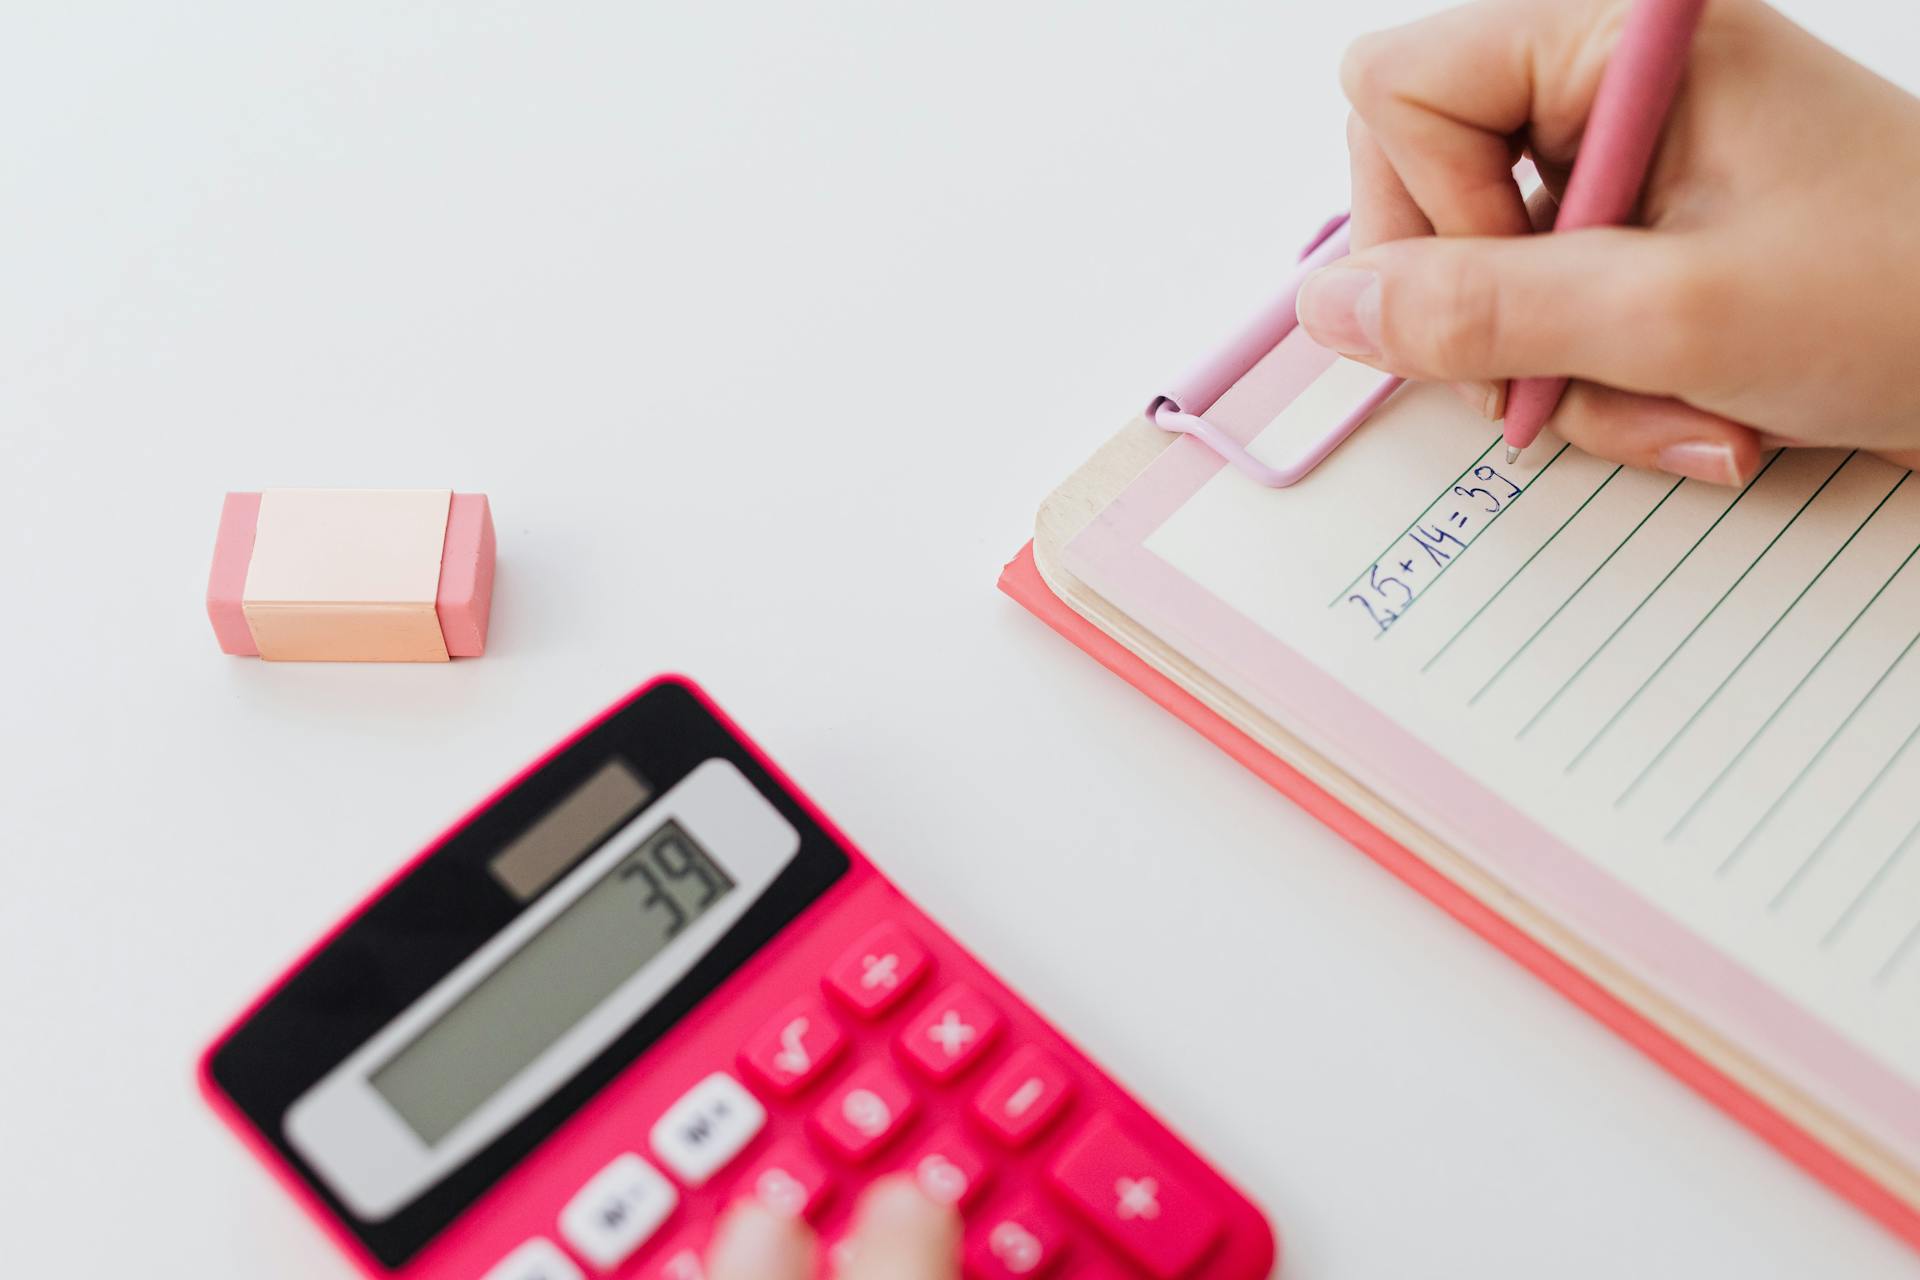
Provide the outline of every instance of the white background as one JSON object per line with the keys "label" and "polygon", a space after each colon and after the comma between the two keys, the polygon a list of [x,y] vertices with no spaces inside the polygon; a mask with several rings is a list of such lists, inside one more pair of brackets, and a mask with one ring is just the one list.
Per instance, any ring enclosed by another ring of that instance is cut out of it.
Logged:
{"label": "white background", "polygon": [[[1423,5],[1257,3],[106,5],[8,2],[0,12],[0,557],[0,1210],[10,1271],[24,1275],[338,1278],[347,1269],[194,1097],[192,1060],[225,1020],[374,882],[528,757],[652,672],[682,668],[704,682],[898,881],[1244,1183],[1281,1224],[1294,1277],[1905,1276],[1916,1263],[1892,1238],[994,592],[1043,495],[1171,373],[1265,297],[1302,237],[1345,200],[1337,54],[1351,36]],[[276,485],[455,486],[492,496],[501,558],[490,655],[445,667],[283,666],[220,656],[200,606],[222,491]],[[1795,3],[1825,36],[1909,84],[1920,83],[1920,20],[1892,5]]]}

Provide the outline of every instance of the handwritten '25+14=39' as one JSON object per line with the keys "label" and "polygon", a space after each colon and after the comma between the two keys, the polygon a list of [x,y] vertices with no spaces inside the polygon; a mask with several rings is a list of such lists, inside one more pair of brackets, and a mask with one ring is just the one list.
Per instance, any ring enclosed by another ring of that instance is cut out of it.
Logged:
{"label": "handwritten '25+14=39'", "polygon": [[1361,609],[1375,627],[1375,635],[1386,632],[1413,602],[1505,507],[1521,494],[1524,488],[1491,465],[1478,465],[1469,474],[1476,483],[1469,484],[1466,477],[1425,511],[1368,571],[1345,601]]}

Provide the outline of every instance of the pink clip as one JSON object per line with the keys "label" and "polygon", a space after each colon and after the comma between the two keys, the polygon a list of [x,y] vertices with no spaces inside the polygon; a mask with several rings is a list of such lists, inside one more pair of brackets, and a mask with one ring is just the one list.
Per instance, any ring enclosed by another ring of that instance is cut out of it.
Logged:
{"label": "pink clip", "polygon": [[1193,435],[1227,461],[1263,485],[1284,488],[1303,478],[1369,417],[1403,380],[1383,374],[1380,385],[1366,396],[1355,409],[1313,440],[1296,456],[1277,468],[1253,456],[1243,445],[1203,416],[1219,398],[1280,343],[1297,325],[1297,295],[1307,275],[1347,254],[1347,217],[1343,214],[1329,221],[1306,248],[1297,267],[1280,294],[1228,344],[1178,382],[1172,392],[1155,397],[1147,409],[1147,418],[1163,429]]}

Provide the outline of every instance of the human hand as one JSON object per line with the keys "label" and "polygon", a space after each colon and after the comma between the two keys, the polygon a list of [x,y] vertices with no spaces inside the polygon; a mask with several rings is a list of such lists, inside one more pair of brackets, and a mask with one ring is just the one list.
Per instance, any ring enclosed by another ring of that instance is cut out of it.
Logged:
{"label": "human hand", "polygon": [[[1912,350],[1920,329],[1920,101],[1819,42],[1757,0],[1710,0],[1641,199],[1636,227],[1523,236],[1552,218],[1628,0],[1485,0],[1356,42],[1341,69],[1351,103],[1352,257],[1313,276],[1300,293],[1301,324],[1322,344],[1403,376],[1451,381],[1488,417],[1500,417],[1508,377],[1565,374],[1575,378],[1551,423],[1564,438],[1607,459],[1728,485],[1752,478],[1767,447],[1795,443],[1871,448],[1906,466],[1920,459],[1920,385]],[[1522,151],[1533,158],[1546,184],[1529,210],[1511,173]]]}
{"label": "human hand", "polygon": [[[836,1273],[838,1280],[958,1280],[960,1223],[957,1213],[924,1197],[908,1180],[896,1178],[878,1182],[862,1200],[849,1241],[851,1248],[847,1263]],[[812,1280],[818,1272],[817,1243],[808,1227],[794,1218],[777,1216],[755,1202],[742,1202],[727,1213],[708,1257],[709,1280]]]}

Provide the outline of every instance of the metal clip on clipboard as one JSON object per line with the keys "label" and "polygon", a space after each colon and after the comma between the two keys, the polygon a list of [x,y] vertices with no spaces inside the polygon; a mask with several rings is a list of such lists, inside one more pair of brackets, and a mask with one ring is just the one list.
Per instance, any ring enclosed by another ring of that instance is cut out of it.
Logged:
{"label": "metal clip on clipboard", "polygon": [[1308,474],[1358,427],[1403,381],[1388,375],[1347,414],[1322,433],[1306,441],[1298,452],[1277,467],[1262,460],[1204,416],[1225,392],[1249,372],[1297,326],[1297,296],[1307,276],[1348,253],[1347,215],[1343,214],[1328,222],[1303,252],[1296,269],[1279,295],[1226,345],[1149,405],[1145,416],[1162,429],[1192,435],[1239,470],[1268,487],[1288,487]]}

